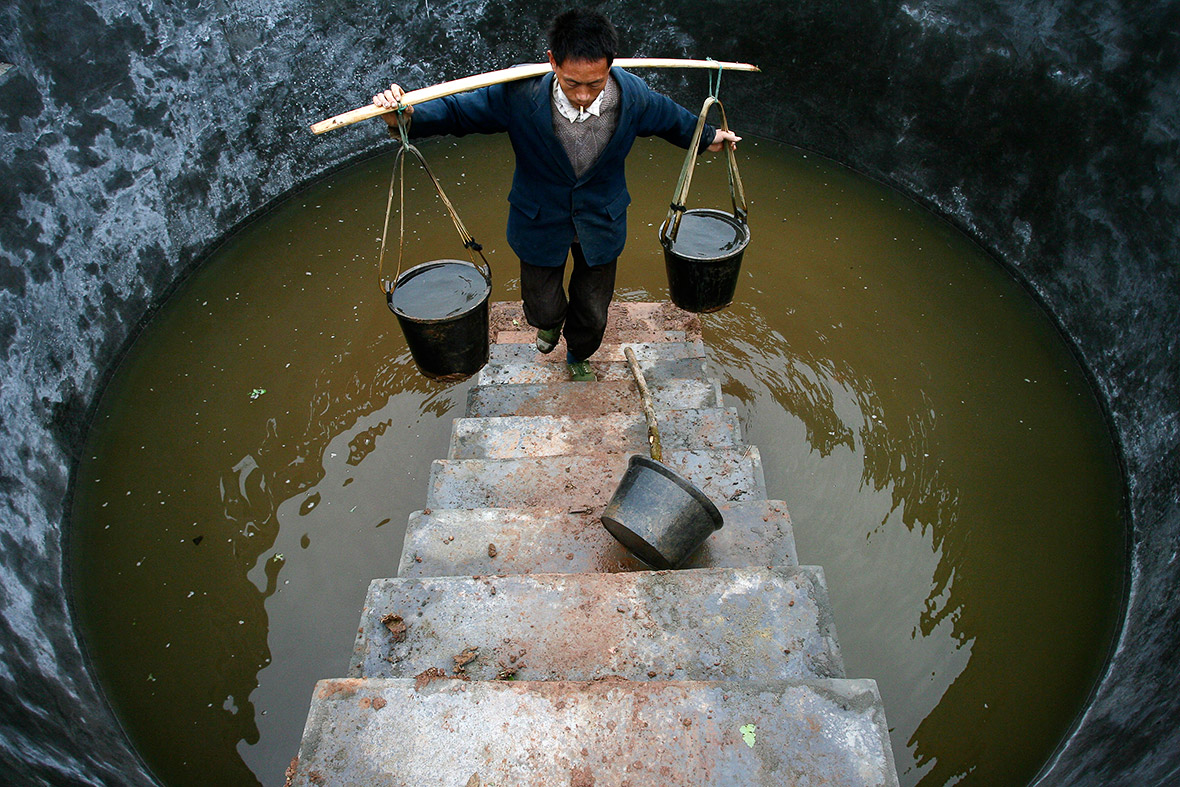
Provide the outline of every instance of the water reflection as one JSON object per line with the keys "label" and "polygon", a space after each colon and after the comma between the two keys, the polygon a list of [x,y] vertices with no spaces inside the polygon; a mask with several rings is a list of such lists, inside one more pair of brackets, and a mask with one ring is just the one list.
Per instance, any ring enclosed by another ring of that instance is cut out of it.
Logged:
{"label": "water reflection", "polygon": [[[343,673],[368,579],[396,573],[401,531],[384,525],[401,522],[423,503],[430,460],[445,455],[448,424],[465,402],[466,385],[441,386],[419,376],[383,299],[357,299],[373,287],[369,259],[341,252],[340,222],[354,219],[356,192],[344,203],[326,198],[282,207],[263,224],[269,230],[242,235],[188,283],[184,297],[165,307],[128,357],[108,389],[79,472],[74,540],[76,601],[94,663],[120,718],[159,778],[168,785],[278,785],[295,750],[314,680]],[[287,248],[282,265],[257,264],[274,259],[275,248]],[[315,221],[286,219],[311,210]]]}
{"label": "water reflection", "polygon": [[[407,349],[381,360],[380,348],[371,345],[358,354],[367,359],[379,359],[371,377],[363,380],[355,370],[345,379],[343,357],[323,371],[316,381],[310,417],[300,439],[286,444],[297,459],[276,469],[290,471],[291,489],[273,510],[277,537],[266,543],[249,574],[256,587],[264,584],[269,641],[276,649],[275,658],[258,672],[249,700],[259,711],[256,720],[262,737],[269,741],[292,740],[292,721],[305,714],[315,680],[346,674],[348,651],[340,647],[356,629],[355,617],[339,610],[360,610],[369,578],[395,575],[401,540],[377,528],[395,519],[403,521],[425,502],[425,470],[432,459],[442,456],[436,439],[418,440],[424,427],[437,435],[436,420],[461,416],[470,382],[446,385],[430,381],[417,374]],[[270,780],[285,769],[295,748],[258,744],[259,736],[241,739],[236,750],[253,772]],[[415,490],[396,501],[385,493],[398,489]],[[334,643],[332,655],[323,653],[318,643]],[[374,567],[373,554],[384,556]]]}
{"label": "water reflection", "polygon": [[[750,442],[761,443],[768,480],[783,476],[772,469],[792,451],[792,432],[803,431],[799,442],[822,461],[828,482],[856,483],[856,494],[830,489],[824,496],[829,505],[843,500],[847,505],[828,519],[839,519],[846,532],[840,561],[827,571],[833,592],[864,599],[881,595],[864,577],[879,578],[882,566],[889,566],[889,599],[900,614],[858,621],[855,634],[844,617],[838,616],[838,633],[842,641],[870,641],[873,667],[850,676],[878,676],[880,663],[904,666],[886,679],[883,689],[889,695],[890,683],[906,685],[909,694],[904,705],[885,701],[894,738],[904,740],[913,748],[918,725],[938,704],[946,690],[969,664],[974,636],[956,627],[960,605],[954,597],[955,566],[943,553],[943,540],[958,518],[959,493],[933,466],[930,437],[936,426],[929,397],[919,389],[912,393],[913,408],[903,412],[886,405],[871,378],[829,353],[825,336],[794,335],[791,342],[752,307],[739,304],[725,312],[707,317],[711,361],[725,372],[721,383],[729,405],[739,408]],[[771,494],[791,501],[797,491],[788,478]],[[856,589],[834,586],[860,576]],[[929,769],[919,756],[917,764],[918,776]],[[807,526],[792,505],[798,527]],[[789,463],[797,467],[805,458],[794,456]],[[804,563],[815,559],[801,552]]]}

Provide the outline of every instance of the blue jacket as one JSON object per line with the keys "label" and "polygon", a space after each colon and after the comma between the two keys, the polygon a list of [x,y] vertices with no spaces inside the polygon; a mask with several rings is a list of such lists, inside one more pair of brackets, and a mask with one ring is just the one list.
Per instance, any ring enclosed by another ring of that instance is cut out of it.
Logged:
{"label": "blue jacket", "polygon": [[[626,239],[626,210],[631,201],[625,182],[624,161],[637,136],[659,136],[683,148],[689,147],[698,117],[668,98],[649,89],[642,80],[615,66],[611,71],[620,88],[620,109],[617,130],[593,166],[579,179],[552,127],[551,93],[554,74],[488,87],[415,105],[409,133],[415,137],[508,131],[516,160],[506,238],[517,255],[526,263],[548,267],[563,265],[575,236],[579,239],[589,266],[607,264],[621,255]],[[714,129],[707,125],[702,136],[702,150],[713,139]]]}

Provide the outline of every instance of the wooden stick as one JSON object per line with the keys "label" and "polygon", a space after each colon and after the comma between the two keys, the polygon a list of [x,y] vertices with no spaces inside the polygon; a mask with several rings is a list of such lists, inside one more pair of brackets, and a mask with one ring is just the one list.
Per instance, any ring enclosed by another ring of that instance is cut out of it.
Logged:
{"label": "wooden stick", "polygon": [[646,421],[651,458],[656,461],[662,461],[662,451],[659,432],[655,414],[653,400],[646,383],[645,377],[639,366],[636,355],[632,347],[626,346],[624,351],[628,364],[637,384],[641,397],[641,402]]}
{"label": "wooden stick", "polygon": [[[504,69],[471,76],[408,92],[402,97],[402,106],[409,106],[431,100],[492,85],[539,76],[549,72],[552,68],[547,62]],[[677,68],[716,69],[752,72],[761,71],[758,67],[744,63],[703,60],[661,58],[619,58],[614,60],[613,65],[623,68]],[[391,112],[396,110],[371,104],[316,123],[309,128],[315,135]]]}

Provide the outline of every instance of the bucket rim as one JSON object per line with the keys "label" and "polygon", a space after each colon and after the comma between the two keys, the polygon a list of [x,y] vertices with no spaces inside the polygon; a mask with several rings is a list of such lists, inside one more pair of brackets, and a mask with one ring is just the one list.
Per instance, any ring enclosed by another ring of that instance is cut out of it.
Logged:
{"label": "bucket rim", "polygon": [[751,241],[751,235],[748,224],[737,219],[735,214],[713,208],[692,208],[686,210],[684,215],[709,215],[724,220],[738,229],[740,238],[739,245],[723,254],[715,256],[687,256],[675,251],[675,245],[668,243],[665,230],[668,225],[667,219],[660,225],[659,234],[661,244],[666,251],[686,261],[707,263],[729,261],[738,255],[743,253]]}
{"label": "bucket rim", "polygon": [[713,523],[713,530],[720,530],[723,525],[723,518],[719,510],[712,500],[693,484],[670,468],[663,464],[643,454],[634,454],[629,461],[629,466],[638,465],[653,470],[675,484],[692,497],[705,511]]}
{"label": "bucket rim", "polygon": [[[451,258],[441,258],[420,263],[402,272],[395,280],[393,286],[388,293],[388,307],[396,316],[421,324],[428,324],[449,322],[462,317],[479,308],[489,300],[492,290],[492,283],[489,275],[478,266],[467,260]],[[473,268],[483,279],[485,286],[485,291],[482,298],[460,311],[445,317],[429,318],[410,315],[397,308],[393,301],[393,294],[396,289],[407,280],[429,268],[436,267],[450,263],[454,263]]]}

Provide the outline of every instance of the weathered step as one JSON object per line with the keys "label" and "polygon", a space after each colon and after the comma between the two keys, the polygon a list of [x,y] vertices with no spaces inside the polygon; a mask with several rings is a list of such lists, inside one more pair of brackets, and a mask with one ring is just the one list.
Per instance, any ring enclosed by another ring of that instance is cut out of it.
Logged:
{"label": "weathered step", "polygon": [[[644,452],[649,451],[646,422],[642,415],[617,413],[590,418],[578,419],[562,416],[508,416],[492,418],[457,418],[452,423],[452,434],[448,459],[493,459],[531,456],[535,457],[604,452]],[[736,410],[729,408],[698,410],[666,410],[658,414],[661,443],[666,450],[679,450],[733,447],[741,444],[741,433]]]}
{"label": "weathered step", "polygon": [[[617,331],[611,336],[612,342],[627,343],[680,342],[690,341],[688,332],[682,330],[670,331],[638,331]],[[493,349],[496,345],[531,345],[535,352],[536,330],[531,328],[515,330],[500,330],[494,337]],[[560,350],[559,358],[564,358],[565,352],[565,343],[560,343],[554,354]]]}
{"label": "weathered step", "polygon": [[[563,354],[560,364],[552,362],[489,362],[477,375],[477,385],[554,383],[570,381],[570,373]],[[678,378],[703,380],[709,375],[704,358],[676,358],[641,362],[641,367],[649,386],[661,380]],[[599,381],[628,381],[633,379],[633,374],[625,361],[602,361],[594,357],[589,363]]]}
{"label": "weathered step", "polygon": [[[619,572],[649,569],[606,531],[599,519],[601,508],[583,515],[539,510],[489,509],[462,510],[447,509],[415,512],[410,516],[398,572],[399,577],[458,575]],[[751,501],[718,504],[725,522],[686,563],[684,568],[796,565],[798,561],[789,514],[783,501]]]}
{"label": "weathered step", "polygon": [[412,677],[433,667],[481,681],[511,676],[520,680],[591,680],[614,676],[634,680],[747,680],[845,676],[821,567],[794,566],[650,571],[610,574],[544,574],[468,577],[377,578],[369,585],[349,677]]}
{"label": "weathered step", "polygon": [[444,785],[467,786],[536,785],[706,787],[780,787],[784,785],[828,785],[836,787],[893,787],[898,784],[884,712],[874,680],[827,679],[795,683],[772,681],[741,683],[599,681],[588,683],[544,682],[471,682],[423,677],[418,680],[330,680],[317,683],[291,783],[292,787],[331,785],[397,786],[404,785]]}
{"label": "weathered step", "polygon": [[[698,342],[642,343],[604,345],[589,361],[599,380],[632,380],[632,374],[625,358],[625,348],[632,348],[649,384],[671,378],[705,379],[707,374],[703,343]],[[477,385],[508,384],[528,384],[569,381],[569,374],[564,351],[542,354],[530,345],[492,344],[490,362],[479,372]]]}
{"label": "weathered step", "polygon": [[[570,511],[589,510],[603,506],[610,500],[626,470],[631,454],[619,453],[538,458],[434,460],[431,467],[426,507],[431,509],[480,508],[544,508]],[[752,446],[704,451],[670,451],[663,454],[664,464],[692,483],[714,502],[738,500],[766,499],[766,488],[758,449]]]}
{"label": "weathered step", "polygon": [[[621,335],[646,334],[656,334],[668,331],[684,331],[690,339],[701,338],[701,322],[697,315],[679,309],[669,302],[650,302],[644,303],[613,301],[609,308],[607,325],[604,339],[604,343],[616,343]],[[535,330],[531,329],[524,317],[521,302],[492,302],[489,309],[490,335],[493,339],[502,331],[521,332],[535,335]]]}
{"label": "weathered step", "polygon": [[[594,383],[576,382],[561,382],[538,384],[474,386],[469,392],[466,415],[470,417],[490,417],[514,415],[565,415],[571,417],[591,417],[612,413],[641,413],[640,397],[634,380],[615,380]],[[716,380],[672,379],[657,382],[650,387],[656,409],[704,409],[723,407],[720,386]]]}
{"label": "weathered step", "polygon": [[[704,359],[705,355],[703,342],[699,339],[692,341],[630,342],[603,344],[592,357],[593,361],[626,363],[625,349],[631,348],[642,368],[643,364],[659,360],[686,359]],[[566,356],[555,351],[547,354],[540,353],[532,344],[513,344],[497,343],[489,347],[490,362],[515,363],[543,363],[564,366]]]}

